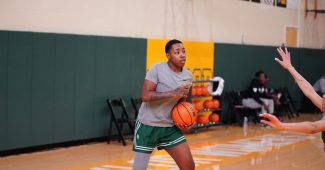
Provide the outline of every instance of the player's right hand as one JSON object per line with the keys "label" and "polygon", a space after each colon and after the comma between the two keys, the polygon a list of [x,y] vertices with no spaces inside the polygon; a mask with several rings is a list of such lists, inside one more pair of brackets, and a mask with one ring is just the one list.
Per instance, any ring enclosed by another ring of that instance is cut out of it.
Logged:
{"label": "player's right hand", "polygon": [[182,85],[180,86],[174,90],[175,97],[187,97],[187,96],[189,92],[190,86],[186,85]]}
{"label": "player's right hand", "polygon": [[291,60],[290,51],[289,53],[287,49],[285,46],[285,50],[284,52],[280,46],[278,49],[277,47],[277,50],[280,55],[282,59],[282,62],[279,58],[275,58],[276,61],[284,68],[288,70],[288,69],[292,68]]}

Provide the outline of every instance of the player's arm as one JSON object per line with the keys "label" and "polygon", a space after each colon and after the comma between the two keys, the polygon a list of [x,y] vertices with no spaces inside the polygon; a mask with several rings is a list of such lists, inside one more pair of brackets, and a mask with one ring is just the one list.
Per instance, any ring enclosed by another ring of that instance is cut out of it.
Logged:
{"label": "player's arm", "polygon": [[285,52],[280,48],[277,49],[282,58],[282,62],[280,59],[276,58],[275,59],[282,67],[288,70],[295,80],[299,87],[301,89],[305,96],[309,98],[317,107],[323,111],[325,111],[325,106],[322,105],[324,105],[323,102],[324,99],[317,94],[311,84],[300,75],[291,64],[290,54],[287,49],[288,48],[285,48]]}
{"label": "player's arm", "polygon": [[301,132],[311,134],[323,131],[325,131],[325,120],[321,120],[313,122],[308,122],[290,123],[283,123],[279,121],[276,117],[270,114],[265,113],[260,115],[260,116],[269,119],[267,120],[261,120],[261,122],[273,127],[279,129],[297,132]]}
{"label": "player's arm", "polygon": [[323,94],[323,103],[322,106],[324,112],[325,110],[325,94]]}
{"label": "player's arm", "polygon": [[189,91],[189,87],[187,86],[181,86],[172,91],[162,92],[157,92],[156,90],[157,86],[158,85],[153,82],[149,80],[145,80],[143,85],[141,97],[142,101],[146,102],[159,100],[167,98],[171,98],[176,97],[174,98],[184,97],[184,99],[187,95]]}

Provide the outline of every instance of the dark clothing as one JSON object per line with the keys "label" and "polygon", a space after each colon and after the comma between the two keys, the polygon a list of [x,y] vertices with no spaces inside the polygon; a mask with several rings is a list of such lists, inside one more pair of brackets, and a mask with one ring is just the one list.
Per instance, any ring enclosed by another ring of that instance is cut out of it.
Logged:
{"label": "dark clothing", "polygon": [[244,96],[242,97],[247,98],[252,98],[258,103],[262,105],[264,104],[262,100],[259,98],[271,98],[268,94],[268,89],[264,86],[266,85],[261,84],[258,79],[253,79],[249,87],[245,92]]}

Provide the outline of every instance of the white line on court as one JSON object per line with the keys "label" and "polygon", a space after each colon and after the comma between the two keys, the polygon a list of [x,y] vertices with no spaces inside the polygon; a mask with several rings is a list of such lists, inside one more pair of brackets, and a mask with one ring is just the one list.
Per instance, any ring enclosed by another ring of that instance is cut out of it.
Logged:
{"label": "white line on court", "polygon": [[[169,161],[171,163],[175,163],[175,162],[172,158],[164,157],[153,157],[150,159],[150,163],[151,161],[154,162],[161,162],[163,163],[164,161]],[[212,161],[222,161],[218,159],[211,160],[213,159],[208,160],[210,159],[203,160],[205,159],[195,158],[194,156],[193,160],[194,158],[195,163],[202,164],[211,164]],[[169,162],[165,162],[167,163]]]}
{"label": "white line on court", "polygon": [[106,168],[110,168],[119,169],[130,170],[133,168],[131,167],[123,166],[109,165],[105,165],[101,167]]}
{"label": "white line on court", "polygon": [[108,170],[110,169],[98,167],[94,167],[89,170]]}

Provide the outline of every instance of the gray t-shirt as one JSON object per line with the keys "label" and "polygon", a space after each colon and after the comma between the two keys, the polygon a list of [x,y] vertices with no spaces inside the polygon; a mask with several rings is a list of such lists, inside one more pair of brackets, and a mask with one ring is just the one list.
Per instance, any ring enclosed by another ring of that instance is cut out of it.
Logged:
{"label": "gray t-shirt", "polygon": [[[152,126],[163,127],[170,127],[174,126],[170,113],[173,107],[178,101],[181,98],[165,98],[167,99],[156,100],[158,101],[143,102],[140,108],[138,117],[138,121],[146,125]],[[192,80],[192,75],[190,71],[184,68],[183,68],[182,72],[177,73],[171,70],[166,62],[161,62],[153,65],[147,73],[145,79],[157,84],[156,92],[162,92],[173,91],[178,87],[187,82]]]}

